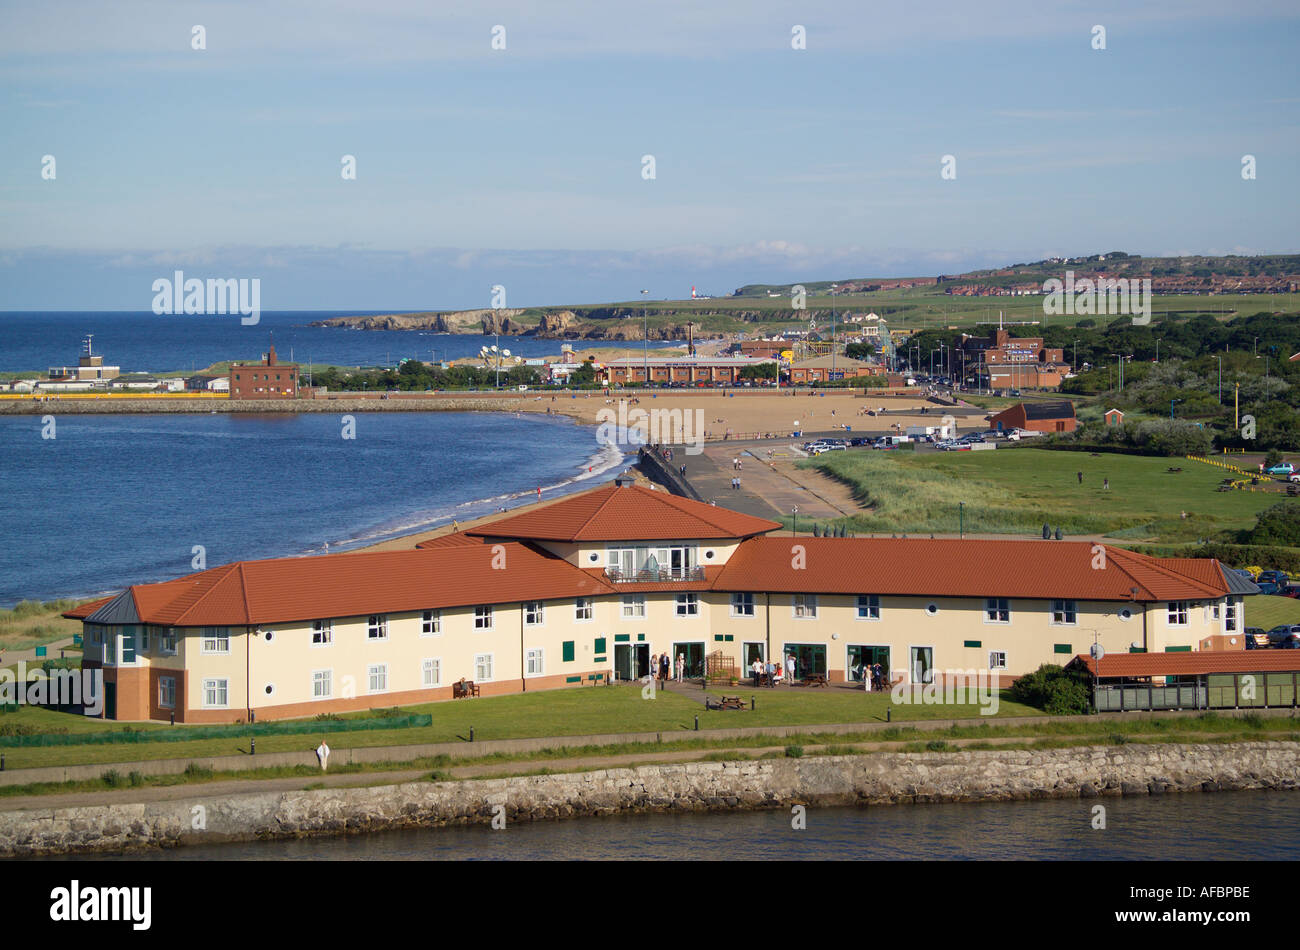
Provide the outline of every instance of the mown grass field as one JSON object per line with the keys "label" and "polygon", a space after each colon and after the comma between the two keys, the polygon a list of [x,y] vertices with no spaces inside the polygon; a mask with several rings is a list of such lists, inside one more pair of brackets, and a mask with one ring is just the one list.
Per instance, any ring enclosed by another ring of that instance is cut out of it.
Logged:
{"label": "mown grass field", "polygon": [[[1043,524],[1061,528],[1065,536],[1104,535],[1127,541],[1187,542],[1254,525],[1256,514],[1286,496],[1270,492],[1216,492],[1226,470],[1189,460],[1013,447],[979,452],[877,452],[862,450],[827,454],[798,464],[817,469],[850,485],[866,510],[851,519],[858,532],[953,533],[959,529],[959,503],[964,503],[964,529],[969,533],[1038,534]],[[1109,479],[1110,490],[1103,489],[1103,479]]]}
{"label": "mown grass field", "polygon": [[1279,596],[1261,595],[1245,599],[1246,625],[1260,627],[1266,630],[1284,623],[1300,623],[1300,599]]}
{"label": "mown grass field", "polygon": [[[889,708],[894,722],[952,718],[981,718],[978,704],[948,705],[891,705],[888,694],[832,689],[724,690],[729,695],[756,696],[755,711],[706,711],[701,704],[672,691],[659,691],[653,700],[642,699],[640,687],[594,687],[436,703],[403,708],[403,713],[428,713],[434,717],[432,726],[329,734],[328,741],[335,749],[459,741],[474,727],[476,740],[663,731],[665,737],[685,738],[694,728],[694,716],[699,715],[700,729],[830,723],[884,722]],[[141,742],[101,745],[4,748],[7,768],[106,763],[136,760],[214,756],[249,752],[248,738],[235,737],[184,742]],[[64,728],[73,731],[120,730],[126,725],[22,706],[17,712],[0,714],[0,727],[33,727],[44,732]],[[308,732],[302,735],[257,737],[257,753],[314,749],[321,737]],[[1040,715],[1038,711],[1002,697],[997,716]],[[130,724],[131,728],[152,730],[174,728],[165,724]]]}

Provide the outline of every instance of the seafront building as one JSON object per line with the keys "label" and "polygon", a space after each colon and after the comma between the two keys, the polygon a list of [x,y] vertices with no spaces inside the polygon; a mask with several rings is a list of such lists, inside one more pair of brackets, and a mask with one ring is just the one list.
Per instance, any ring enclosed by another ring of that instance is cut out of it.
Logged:
{"label": "seafront building", "polygon": [[228,371],[230,399],[294,399],[299,395],[299,366],[295,363],[279,363],[273,343],[259,363],[232,363]]}
{"label": "seafront building", "polygon": [[1242,596],[1216,560],[1158,559],[1084,541],[789,537],[771,521],[619,481],[402,550],[235,562],[162,583],[138,585],[64,614],[84,621],[84,667],[104,669],[108,718],[216,722],[284,718],[451,699],[456,682],[472,680],[484,695],[562,688],[646,675],[653,654],[683,655],[693,677],[707,668],[743,672],[755,660],[796,658],[798,676],[825,676],[831,684],[860,681],[864,663],[880,663],[891,681],[927,683],[949,670],[975,670],[1004,683],[1045,663],[1064,663],[1099,642],[1108,654],[1244,648]]}

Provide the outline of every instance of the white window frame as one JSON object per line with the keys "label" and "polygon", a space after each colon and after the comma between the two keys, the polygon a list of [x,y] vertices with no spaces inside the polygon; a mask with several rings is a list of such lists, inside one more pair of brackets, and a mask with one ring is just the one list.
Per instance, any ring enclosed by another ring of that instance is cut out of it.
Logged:
{"label": "white window frame", "polygon": [[731,593],[731,604],[730,617],[752,617],[756,616],[755,609],[754,596],[752,592]]}
{"label": "white window frame", "polygon": [[1224,603],[1224,608],[1222,612],[1223,633],[1237,632],[1239,624],[1239,602],[1230,597]]}
{"label": "white window frame", "polygon": [[873,594],[857,594],[856,619],[863,621],[879,621],[881,608],[879,595]]}
{"label": "white window frame", "polygon": [[818,607],[817,594],[792,594],[791,615],[794,619],[809,620],[816,620],[818,616]]}
{"label": "white window frame", "polygon": [[527,649],[525,653],[525,676],[539,676],[544,675],[545,668],[544,653],[544,649],[540,647],[533,647]]}
{"label": "white window frame", "polygon": [[421,621],[421,636],[424,637],[441,635],[442,631],[442,618],[440,609],[422,610]]}
{"label": "white window frame", "polygon": [[580,597],[575,599],[574,612],[574,622],[579,623],[594,622],[594,602],[593,598],[588,598]]}
{"label": "white window frame", "polygon": [[164,656],[173,656],[177,655],[178,635],[176,628],[170,626],[165,633],[160,633],[157,638],[158,652]]}
{"label": "white window frame", "polygon": [[[311,680],[312,696],[313,700],[333,699],[332,682],[332,669],[323,669],[321,670],[313,670],[311,674]],[[323,693],[318,692],[318,687],[323,683],[325,688]]]}
{"label": "white window frame", "polygon": [[494,609],[493,605],[479,605],[474,607],[474,627],[475,631],[490,631],[494,629]]}
{"label": "white window frame", "polygon": [[523,606],[524,616],[524,625],[531,627],[540,627],[545,625],[545,606],[542,600],[524,602]]}
{"label": "white window frame", "polygon": [[1052,599],[1051,608],[1052,617],[1051,624],[1057,626],[1077,626],[1078,609],[1076,600],[1069,599]]}
{"label": "white window frame", "polygon": [[[217,677],[210,677],[202,680],[203,696],[202,708],[209,709],[222,709],[229,708],[229,678]],[[209,702],[209,693],[218,690],[225,698],[225,702]]]}
{"label": "white window frame", "polygon": [[323,619],[313,621],[311,637],[311,646],[315,648],[333,645],[333,619]]}
{"label": "white window frame", "polygon": [[[201,654],[218,655],[228,655],[230,651],[230,634],[229,627],[203,627],[201,646]],[[209,631],[225,631],[220,636]],[[225,707],[212,707],[216,709]],[[224,641],[224,648],[221,646]]]}
{"label": "white window frame", "polygon": [[644,620],[647,615],[647,606],[645,594],[629,594],[622,597],[621,616],[623,620]]}
{"label": "white window frame", "polygon": [[678,593],[675,598],[675,615],[682,618],[691,617],[695,617],[699,615],[699,598],[697,593],[691,592]]}
{"label": "white window frame", "polygon": [[[476,654],[474,658],[474,683],[491,682],[494,680],[494,653],[484,653],[482,654]],[[488,674],[486,677],[480,675],[480,671],[484,664],[486,660],[486,667]]]}
{"label": "white window frame", "polygon": [[1167,627],[1186,627],[1190,625],[1190,606],[1188,600],[1166,601],[1166,610],[1165,621]]}
{"label": "white window frame", "polygon": [[160,676],[158,681],[159,685],[158,704],[160,708],[175,709],[176,679],[174,676]]}
{"label": "white window frame", "polygon": [[[984,624],[1006,625],[1011,622],[1010,598],[989,597],[985,598],[984,619]],[[1005,613],[1005,619],[999,616]]]}
{"label": "white window frame", "polygon": [[[1007,663],[1007,651],[1003,650],[990,650],[988,657],[988,668],[991,670],[1005,670],[1008,668]],[[1000,665],[995,663],[995,657],[1002,657]]]}
{"label": "white window frame", "polygon": [[371,642],[379,642],[388,640],[389,636],[388,623],[389,618],[387,614],[378,614],[376,615],[368,615],[367,620],[367,640]]}
{"label": "white window frame", "polygon": [[[381,694],[389,691],[388,682],[388,663],[368,664],[367,677],[368,694]],[[382,678],[382,686],[376,689],[374,685],[377,675]]]}
{"label": "white window frame", "polygon": [[[423,688],[436,688],[441,686],[441,657],[429,657],[422,660],[421,669],[421,673]],[[431,671],[434,675],[430,676]]]}

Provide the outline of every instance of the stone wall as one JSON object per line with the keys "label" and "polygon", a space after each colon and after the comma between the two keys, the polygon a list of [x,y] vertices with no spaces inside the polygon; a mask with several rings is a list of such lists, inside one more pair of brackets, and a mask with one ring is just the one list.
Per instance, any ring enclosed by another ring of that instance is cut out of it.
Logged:
{"label": "stone wall", "polygon": [[566,775],[549,775],[455,782],[420,782],[398,785],[204,797],[200,785],[192,798],[148,803],[0,812],[0,856],[131,849],[222,841],[350,833],[406,827],[489,822],[500,804],[508,822],[634,812],[785,808],[791,805],[873,805],[1161,794],[1196,791],[1300,788],[1300,745],[1283,741],[1214,745],[1105,746],[1035,751],[1018,750],[875,754],[649,766]]}

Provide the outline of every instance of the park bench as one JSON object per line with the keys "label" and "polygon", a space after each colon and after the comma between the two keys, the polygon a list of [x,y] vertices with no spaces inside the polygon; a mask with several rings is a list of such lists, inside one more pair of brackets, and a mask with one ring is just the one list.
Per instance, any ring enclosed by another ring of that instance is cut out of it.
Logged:
{"label": "park bench", "polygon": [[473,682],[463,679],[453,684],[453,698],[479,697],[480,693],[480,687]]}
{"label": "park bench", "polygon": [[811,687],[828,687],[828,677],[823,674],[809,674],[803,678],[803,685]]}
{"label": "park bench", "polygon": [[1287,486],[1286,491],[1289,496],[1293,496],[1300,495],[1300,486],[1295,483],[1288,483]]}
{"label": "park bench", "polygon": [[731,709],[742,710],[747,708],[747,705],[741,696],[734,696],[730,697],[723,695],[716,704],[710,705],[706,698],[706,709],[716,710]]}

